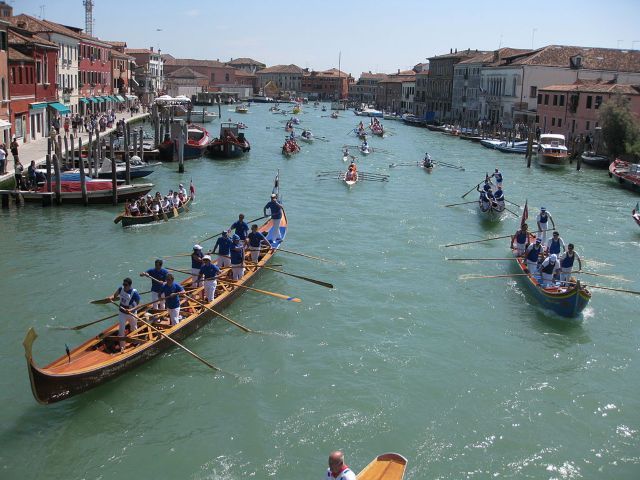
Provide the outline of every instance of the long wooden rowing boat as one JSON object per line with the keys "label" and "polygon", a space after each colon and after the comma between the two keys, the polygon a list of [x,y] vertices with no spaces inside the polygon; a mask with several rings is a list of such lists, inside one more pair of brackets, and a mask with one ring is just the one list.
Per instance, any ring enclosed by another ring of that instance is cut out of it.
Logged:
{"label": "long wooden rowing boat", "polygon": [[640,165],[618,159],[617,159],[609,165],[609,175],[611,178],[615,177],[621,185],[630,190],[636,191],[640,191]]}
{"label": "long wooden rowing boat", "polygon": [[[524,257],[518,257],[515,263],[518,273],[523,273],[527,275],[522,277],[526,285],[529,290],[540,303],[543,308],[550,310],[563,317],[571,318],[578,316],[587,305],[591,297],[591,293],[586,288],[581,285],[579,280],[572,279],[569,285],[563,286],[558,283],[548,287],[544,287],[540,284],[539,275],[531,273],[528,269]],[[513,255],[517,257],[517,253],[514,245],[512,243],[511,247]],[[530,243],[535,241],[535,236],[530,234],[529,239]]]}
{"label": "long wooden rowing boat", "polygon": [[358,182],[358,175],[356,171],[355,176],[355,177],[351,179],[348,180],[347,177],[347,173],[344,173],[343,178],[344,184],[350,187],[354,185]]}
{"label": "long wooden rowing boat", "polygon": [[[32,350],[33,344],[37,336],[33,328],[29,329],[23,342],[32,391],[35,398],[39,403],[46,404],[57,402],[89,390],[112,379],[145,362],[173,346],[170,341],[140,322],[137,329],[125,335],[126,346],[123,352],[114,352],[113,345],[119,343],[117,322],[47,365],[39,368],[33,360]],[[137,315],[148,321],[154,316],[160,320],[153,325],[175,340],[180,341],[192,334],[207,323],[214,315],[198,303],[186,298],[181,303],[182,320],[175,326],[170,325],[166,312],[159,313],[148,308],[140,308]],[[262,252],[257,266],[247,266],[244,276],[236,283],[240,285],[249,285],[264,265],[273,257],[286,235],[288,228],[286,216],[283,211],[279,232],[274,239],[271,232],[272,220],[268,221],[260,227],[259,231],[263,232],[268,231],[267,238],[274,249],[266,249]],[[218,282],[215,299],[205,306],[219,311],[232,302],[244,289],[233,284]],[[191,277],[181,283],[190,295],[199,299],[200,289],[191,289]]]}
{"label": "long wooden rowing boat", "polygon": [[387,453],[380,455],[373,460],[356,476],[357,480],[402,480],[406,469],[407,459],[401,455],[394,453]]}
{"label": "long wooden rowing boat", "polygon": [[[144,215],[136,216],[121,214],[113,221],[115,222],[119,217],[123,227],[127,227],[137,225],[164,221],[164,215],[162,213],[154,215]],[[165,213],[168,220],[175,217],[177,212],[178,216],[187,210],[192,202],[192,198],[188,197],[183,204],[175,209],[170,209]]]}

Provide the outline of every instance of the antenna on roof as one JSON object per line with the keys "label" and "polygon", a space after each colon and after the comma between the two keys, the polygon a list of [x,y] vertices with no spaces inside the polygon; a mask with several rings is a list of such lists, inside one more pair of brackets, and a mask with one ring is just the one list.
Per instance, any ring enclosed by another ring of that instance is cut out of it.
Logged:
{"label": "antenna on roof", "polygon": [[40,10],[40,19],[44,19],[45,17],[45,10],[46,4],[45,6],[44,4],[39,6]]}
{"label": "antenna on roof", "polygon": [[85,31],[87,35],[93,36],[94,19],[93,20],[92,10],[94,5],[93,0],[83,0],[83,4],[85,8]]}

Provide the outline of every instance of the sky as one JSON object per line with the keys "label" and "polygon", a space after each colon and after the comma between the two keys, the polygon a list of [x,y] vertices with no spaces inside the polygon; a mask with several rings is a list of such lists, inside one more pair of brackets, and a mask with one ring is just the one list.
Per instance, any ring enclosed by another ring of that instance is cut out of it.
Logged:
{"label": "sky", "polygon": [[[537,48],[551,44],[630,49],[640,49],[640,0],[584,1],[561,1],[539,0],[534,2],[490,1],[368,0],[327,0],[314,2],[269,0],[216,1],[154,0],[94,0],[94,35],[106,40],[126,41],[130,48],[157,48],[176,57],[227,61],[232,58],[249,57],[269,65],[293,63],[303,68],[321,70],[336,67],[341,57],[341,69],[357,77],[364,71],[389,73],[408,69],[432,56],[447,53],[452,49],[494,50],[500,47]],[[15,14],[24,13],[69,25],[84,27],[85,14],[82,0],[9,0]]]}

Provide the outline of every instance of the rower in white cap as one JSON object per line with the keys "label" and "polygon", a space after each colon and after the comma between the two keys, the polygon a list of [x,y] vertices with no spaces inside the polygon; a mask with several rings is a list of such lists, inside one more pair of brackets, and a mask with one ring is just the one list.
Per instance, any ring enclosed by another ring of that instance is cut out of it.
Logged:
{"label": "rower in white cap", "polygon": [[204,255],[202,259],[203,264],[199,271],[199,278],[204,281],[204,296],[207,302],[213,301],[215,297],[215,292],[217,284],[217,277],[221,270],[218,266],[212,263],[210,255]]}
{"label": "rower in white cap", "polygon": [[193,251],[191,255],[191,262],[192,286],[196,287],[200,286],[199,279],[200,269],[202,265],[202,259],[204,255],[201,246],[196,243],[193,247]]}

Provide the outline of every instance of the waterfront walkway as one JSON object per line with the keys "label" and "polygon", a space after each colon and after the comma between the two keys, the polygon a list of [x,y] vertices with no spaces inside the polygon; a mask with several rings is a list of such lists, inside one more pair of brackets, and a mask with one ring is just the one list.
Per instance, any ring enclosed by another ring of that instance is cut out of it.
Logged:
{"label": "waterfront walkway", "polygon": [[[46,163],[48,137],[45,137],[25,143],[19,144],[19,157],[20,161],[24,167],[25,176],[29,165],[33,159],[38,167],[39,166]],[[117,122],[123,119],[128,123],[137,121],[150,115],[147,113],[139,113],[132,116],[127,112],[116,113],[116,122],[113,127],[107,129],[99,134],[101,137],[115,131]],[[10,151],[7,156],[6,175],[0,175],[0,186],[3,186],[8,189],[8,185],[13,185],[14,173],[14,164],[13,157]],[[78,137],[82,139],[83,146],[88,143],[89,136],[88,132],[84,131],[78,133]],[[64,139],[63,141],[63,152],[64,150]]]}

